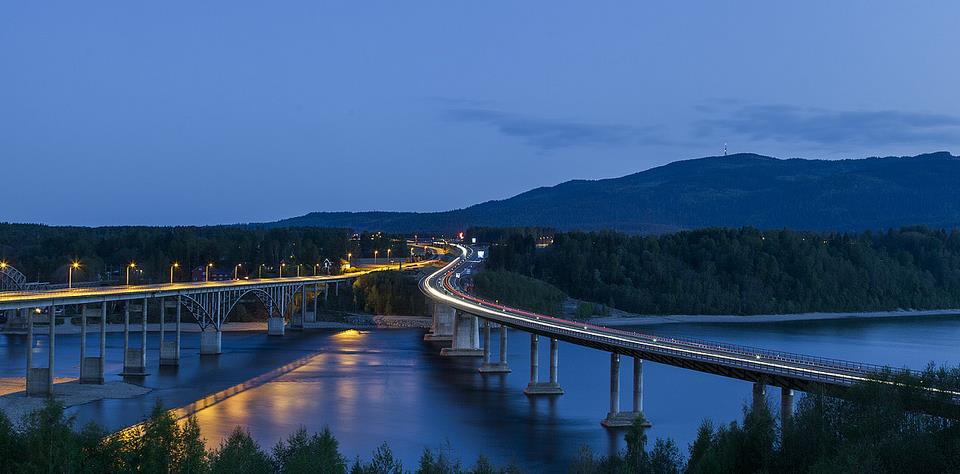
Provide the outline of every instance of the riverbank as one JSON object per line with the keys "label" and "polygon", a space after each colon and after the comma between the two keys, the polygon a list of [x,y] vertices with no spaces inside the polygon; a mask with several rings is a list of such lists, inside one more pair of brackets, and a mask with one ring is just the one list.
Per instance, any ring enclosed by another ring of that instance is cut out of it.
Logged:
{"label": "riverbank", "polygon": [[[79,384],[76,378],[56,378],[54,382],[53,391],[54,398],[67,408],[105,399],[135,398],[150,392],[151,388],[119,381],[110,381],[102,385],[92,384]],[[46,400],[42,397],[27,397],[25,393],[25,379],[21,377],[6,377],[0,379],[0,409],[12,422],[17,423],[26,415],[41,408]]]}
{"label": "riverbank", "polygon": [[611,309],[611,315],[591,319],[590,323],[603,326],[627,326],[656,325],[678,323],[761,323],[854,319],[905,318],[920,317],[960,315],[960,309],[930,310],[913,310],[857,312],[815,313],[742,315],[641,315]]}
{"label": "riverbank", "polygon": [[[223,325],[223,332],[266,331],[266,322],[228,322]],[[56,329],[56,335],[80,334],[82,326],[73,324],[67,320],[63,324],[59,324]],[[203,331],[196,323],[181,322],[181,333],[199,333]],[[123,333],[125,324],[116,323],[107,323],[105,333]],[[48,325],[36,325],[33,332],[38,335],[48,334]],[[147,332],[160,332],[160,323],[147,323]],[[88,324],[87,329],[88,334],[97,334],[100,330],[99,324]],[[176,323],[168,322],[163,325],[165,331],[172,333],[176,331]],[[128,329],[132,332],[140,332],[143,325],[131,322]],[[26,334],[26,330],[2,330],[0,334]]]}

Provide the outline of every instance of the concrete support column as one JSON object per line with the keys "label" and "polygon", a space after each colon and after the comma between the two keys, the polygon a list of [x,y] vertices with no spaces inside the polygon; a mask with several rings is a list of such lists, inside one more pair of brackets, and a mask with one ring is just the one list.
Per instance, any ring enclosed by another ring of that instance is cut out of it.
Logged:
{"label": "concrete support column", "polygon": [[752,389],[752,397],[753,409],[756,410],[762,406],[766,406],[767,402],[766,395],[766,385],[760,382],[754,382]]}
{"label": "concrete support column", "polygon": [[793,416],[794,400],[794,390],[787,388],[781,388],[781,399],[780,408],[781,426],[788,425]]}
{"label": "concrete support column", "polygon": [[[291,316],[291,320],[290,329],[303,329],[303,324],[306,318],[306,285],[301,287],[300,296],[300,309],[299,314],[295,314],[292,312]],[[293,295],[291,299],[293,301]]]}
{"label": "concrete support column", "polygon": [[160,325],[159,330],[159,351],[162,357],[163,346],[165,341],[165,319],[166,313],[165,298],[160,297],[159,301],[160,305],[159,321]]}
{"label": "concrete support column", "polygon": [[[611,353],[610,382],[610,397],[609,410],[606,417],[601,421],[602,425],[608,428],[630,427],[642,411],[642,360],[634,357],[633,411],[621,411],[620,404],[620,354]],[[650,427],[651,425],[648,421],[644,421],[643,426]]]}
{"label": "concrete support column", "polygon": [[122,375],[127,376],[142,376],[146,375],[145,353],[146,345],[146,319],[147,313],[146,302],[146,298],[144,298],[141,310],[141,320],[143,324],[141,332],[141,346],[137,348],[131,348],[129,339],[130,333],[130,302],[128,301],[125,308],[124,355],[124,363]]}
{"label": "concrete support column", "polygon": [[268,336],[283,336],[285,332],[285,322],[282,316],[279,317],[271,315],[268,319]]}
{"label": "concrete support column", "polygon": [[49,370],[48,379],[51,391],[54,383],[55,361],[55,351],[56,329],[56,306],[51,306],[49,309],[49,343],[48,364]]}
{"label": "concrete support column", "polygon": [[643,364],[643,360],[638,357],[634,357],[633,374],[634,387],[633,390],[633,412],[638,414],[643,412],[643,380],[642,376]]}
{"label": "concrete support column", "polygon": [[558,341],[554,338],[550,338],[550,383],[554,384],[558,384]]}
{"label": "concrete support column", "polygon": [[433,318],[431,331],[423,337],[425,341],[444,342],[452,341],[454,332],[454,328],[455,310],[451,307],[447,305],[436,303],[433,308]]}
{"label": "concrete support column", "polygon": [[108,305],[106,301],[101,303],[100,316],[99,360],[97,362],[97,370],[99,377],[99,382],[100,384],[104,383],[106,352],[106,327],[107,321]]}
{"label": "concrete support column", "polygon": [[[175,336],[173,340],[169,340],[164,339],[164,333],[161,329],[160,360],[160,366],[179,366],[180,330],[181,304],[181,297],[177,296],[176,304]],[[161,314],[165,316],[166,312],[165,301],[160,305],[163,309]]]}
{"label": "concrete support column", "polygon": [[483,363],[489,365],[490,363],[490,335],[491,337],[490,322],[486,320],[483,325],[484,329],[483,340]]}
{"label": "concrete support column", "polygon": [[481,357],[483,353],[479,343],[479,318],[471,314],[458,311],[456,311],[453,322],[453,340],[450,348],[445,348],[441,349],[441,355],[446,356]]}
{"label": "concrete support column", "polygon": [[484,335],[484,339],[485,361],[478,370],[481,374],[503,374],[511,372],[506,360],[507,328],[501,324],[499,338],[499,361],[495,363],[490,362],[489,349],[489,341],[491,336],[490,325],[491,324],[488,320]]}
{"label": "concrete support column", "polygon": [[313,289],[313,311],[312,316],[304,322],[316,322],[318,318],[318,311],[319,289],[319,284],[314,284]]}
{"label": "concrete support column", "polygon": [[27,328],[28,338],[27,351],[26,392],[28,396],[43,397],[50,394],[52,386],[49,379],[50,368],[33,368],[33,356],[32,358],[34,337],[33,330],[33,324],[34,316],[30,309],[25,309],[24,313],[27,319]]}
{"label": "concrete support column", "polygon": [[557,343],[555,339],[551,339],[550,352],[550,382],[539,382],[539,377],[538,370],[539,366],[538,335],[531,333],[530,368],[530,380],[527,386],[524,390],[524,394],[529,396],[548,395],[562,395],[563,391],[557,382],[557,355],[558,357]]}
{"label": "concrete support column", "polygon": [[[103,373],[101,367],[101,361],[102,357],[88,357],[86,349],[88,312],[86,305],[81,305],[81,322],[80,345],[80,372],[79,383],[84,384],[103,384]],[[93,314],[96,315],[96,309]]]}
{"label": "concrete support column", "polygon": [[221,353],[222,332],[219,328],[213,331],[203,331],[201,334],[201,342],[200,355],[216,355]]}

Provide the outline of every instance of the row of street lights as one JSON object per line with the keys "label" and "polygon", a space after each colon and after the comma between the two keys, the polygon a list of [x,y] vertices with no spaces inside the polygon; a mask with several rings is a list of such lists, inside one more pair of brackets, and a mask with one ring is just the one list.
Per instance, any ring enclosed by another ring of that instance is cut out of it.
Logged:
{"label": "row of street lights", "polygon": [[[78,261],[72,261],[68,268],[68,289],[72,289],[72,271],[81,269],[81,263]],[[130,272],[137,269],[137,262],[131,262],[125,266],[125,285],[130,286]],[[169,268],[169,281],[172,285],[174,281],[174,274],[180,267],[179,262],[173,262]],[[214,263],[208,263],[204,268],[204,281],[209,283],[209,270],[214,267]],[[239,263],[234,266],[234,280],[239,280],[239,271],[243,264]],[[258,268],[258,278],[263,279],[263,270],[267,264],[260,264]],[[281,262],[279,266],[279,277],[283,278],[283,270],[288,264]],[[313,265],[313,270],[314,276],[318,275],[321,264],[318,263]],[[347,253],[347,264],[352,266],[352,253]],[[301,277],[301,269],[304,264],[297,264],[297,277]],[[374,264],[376,264],[379,253],[379,250],[374,250]],[[386,252],[388,261],[393,250],[388,248]],[[6,268],[7,262],[0,262],[0,269]]]}

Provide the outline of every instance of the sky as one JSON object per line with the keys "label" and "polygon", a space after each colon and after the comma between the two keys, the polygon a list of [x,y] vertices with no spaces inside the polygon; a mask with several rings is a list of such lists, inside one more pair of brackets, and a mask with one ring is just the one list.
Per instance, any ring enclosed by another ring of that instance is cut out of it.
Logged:
{"label": "sky", "polygon": [[436,211],[458,208],[569,180],[617,177],[676,161],[733,152],[753,152],[784,158],[843,159],[960,150],[960,51],[957,47],[960,1],[654,2],[618,1],[306,1],[258,2],[236,1],[97,2],[8,0],[0,6],[0,221],[74,225],[193,225],[270,221],[315,211],[370,210]]}

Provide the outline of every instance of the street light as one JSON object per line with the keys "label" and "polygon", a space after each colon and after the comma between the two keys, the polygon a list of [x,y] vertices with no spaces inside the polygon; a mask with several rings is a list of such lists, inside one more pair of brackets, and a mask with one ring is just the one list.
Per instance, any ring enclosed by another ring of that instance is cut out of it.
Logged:
{"label": "street light", "polygon": [[179,263],[177,262],[173,262],[170,267],[170,283],[172,284],[174,280],[174,273],[175,269],[179,268]]}
{"label": "street light", "polygon": [[302,264],[298,264],[297,267],[297,277],[300,277],[301,275],[301,270]]}
{"label": "street light", "polygon": [[72,273],[74,269],[79,269],[81,264],[77,261],[73,261],[75,262],[72,262],[68,269],[68,289],[72,289]]}
{"label": "street light", "polygon": [[352,262],[352,253],[348,253],[348,264],[351,264]]}
{"label": "street light", "polygon": [[126,270],[126,285],[129,286],[130,284],[130,270],[136,268],[136,264],[135,262],[131,262],[127,265]]}
{"label": "street light", "polygon": [[377,263],[377,257],[379,252],[378,250],[374,250],[374,265],[378,264]]}
{"label": "street light", "polygon": [[282,278],[282,273],[283,269],[286,265],[285,263],[281,263],[280,265],[279,272],[279,278]]}
{"label": "street light", "polygon": [[319,263],[315,263],[313,267],[314,271],[314,276],[317,276],[318,274],[318,268],[320,264]]}
{"label": "street light", "polygon": [[393,249],[389,248],[387,250],[387,259],[389,263],[390,255],[392,250]]}
{"label": "street light", "polygon": [[240,263],[239,263],[235,265],[235,269],[234,280],[238,280],[238,272],[239,268],[243,265]]}
{"label": "street light", "polygon": [[6,261],[0,261],[0,270],[5,269],[7,268],[8,264]]}
{"label": "street light", "polygon": [[265,266],[265,264],[260,264],[258,268],[258,278],[261,279],[262,279],[262,270]]}
{"label": "street light", "polygon": [[208,282],[209,282],[209,269],[215,264],[211,263],[208,263],[205,268],[205,281]]}

